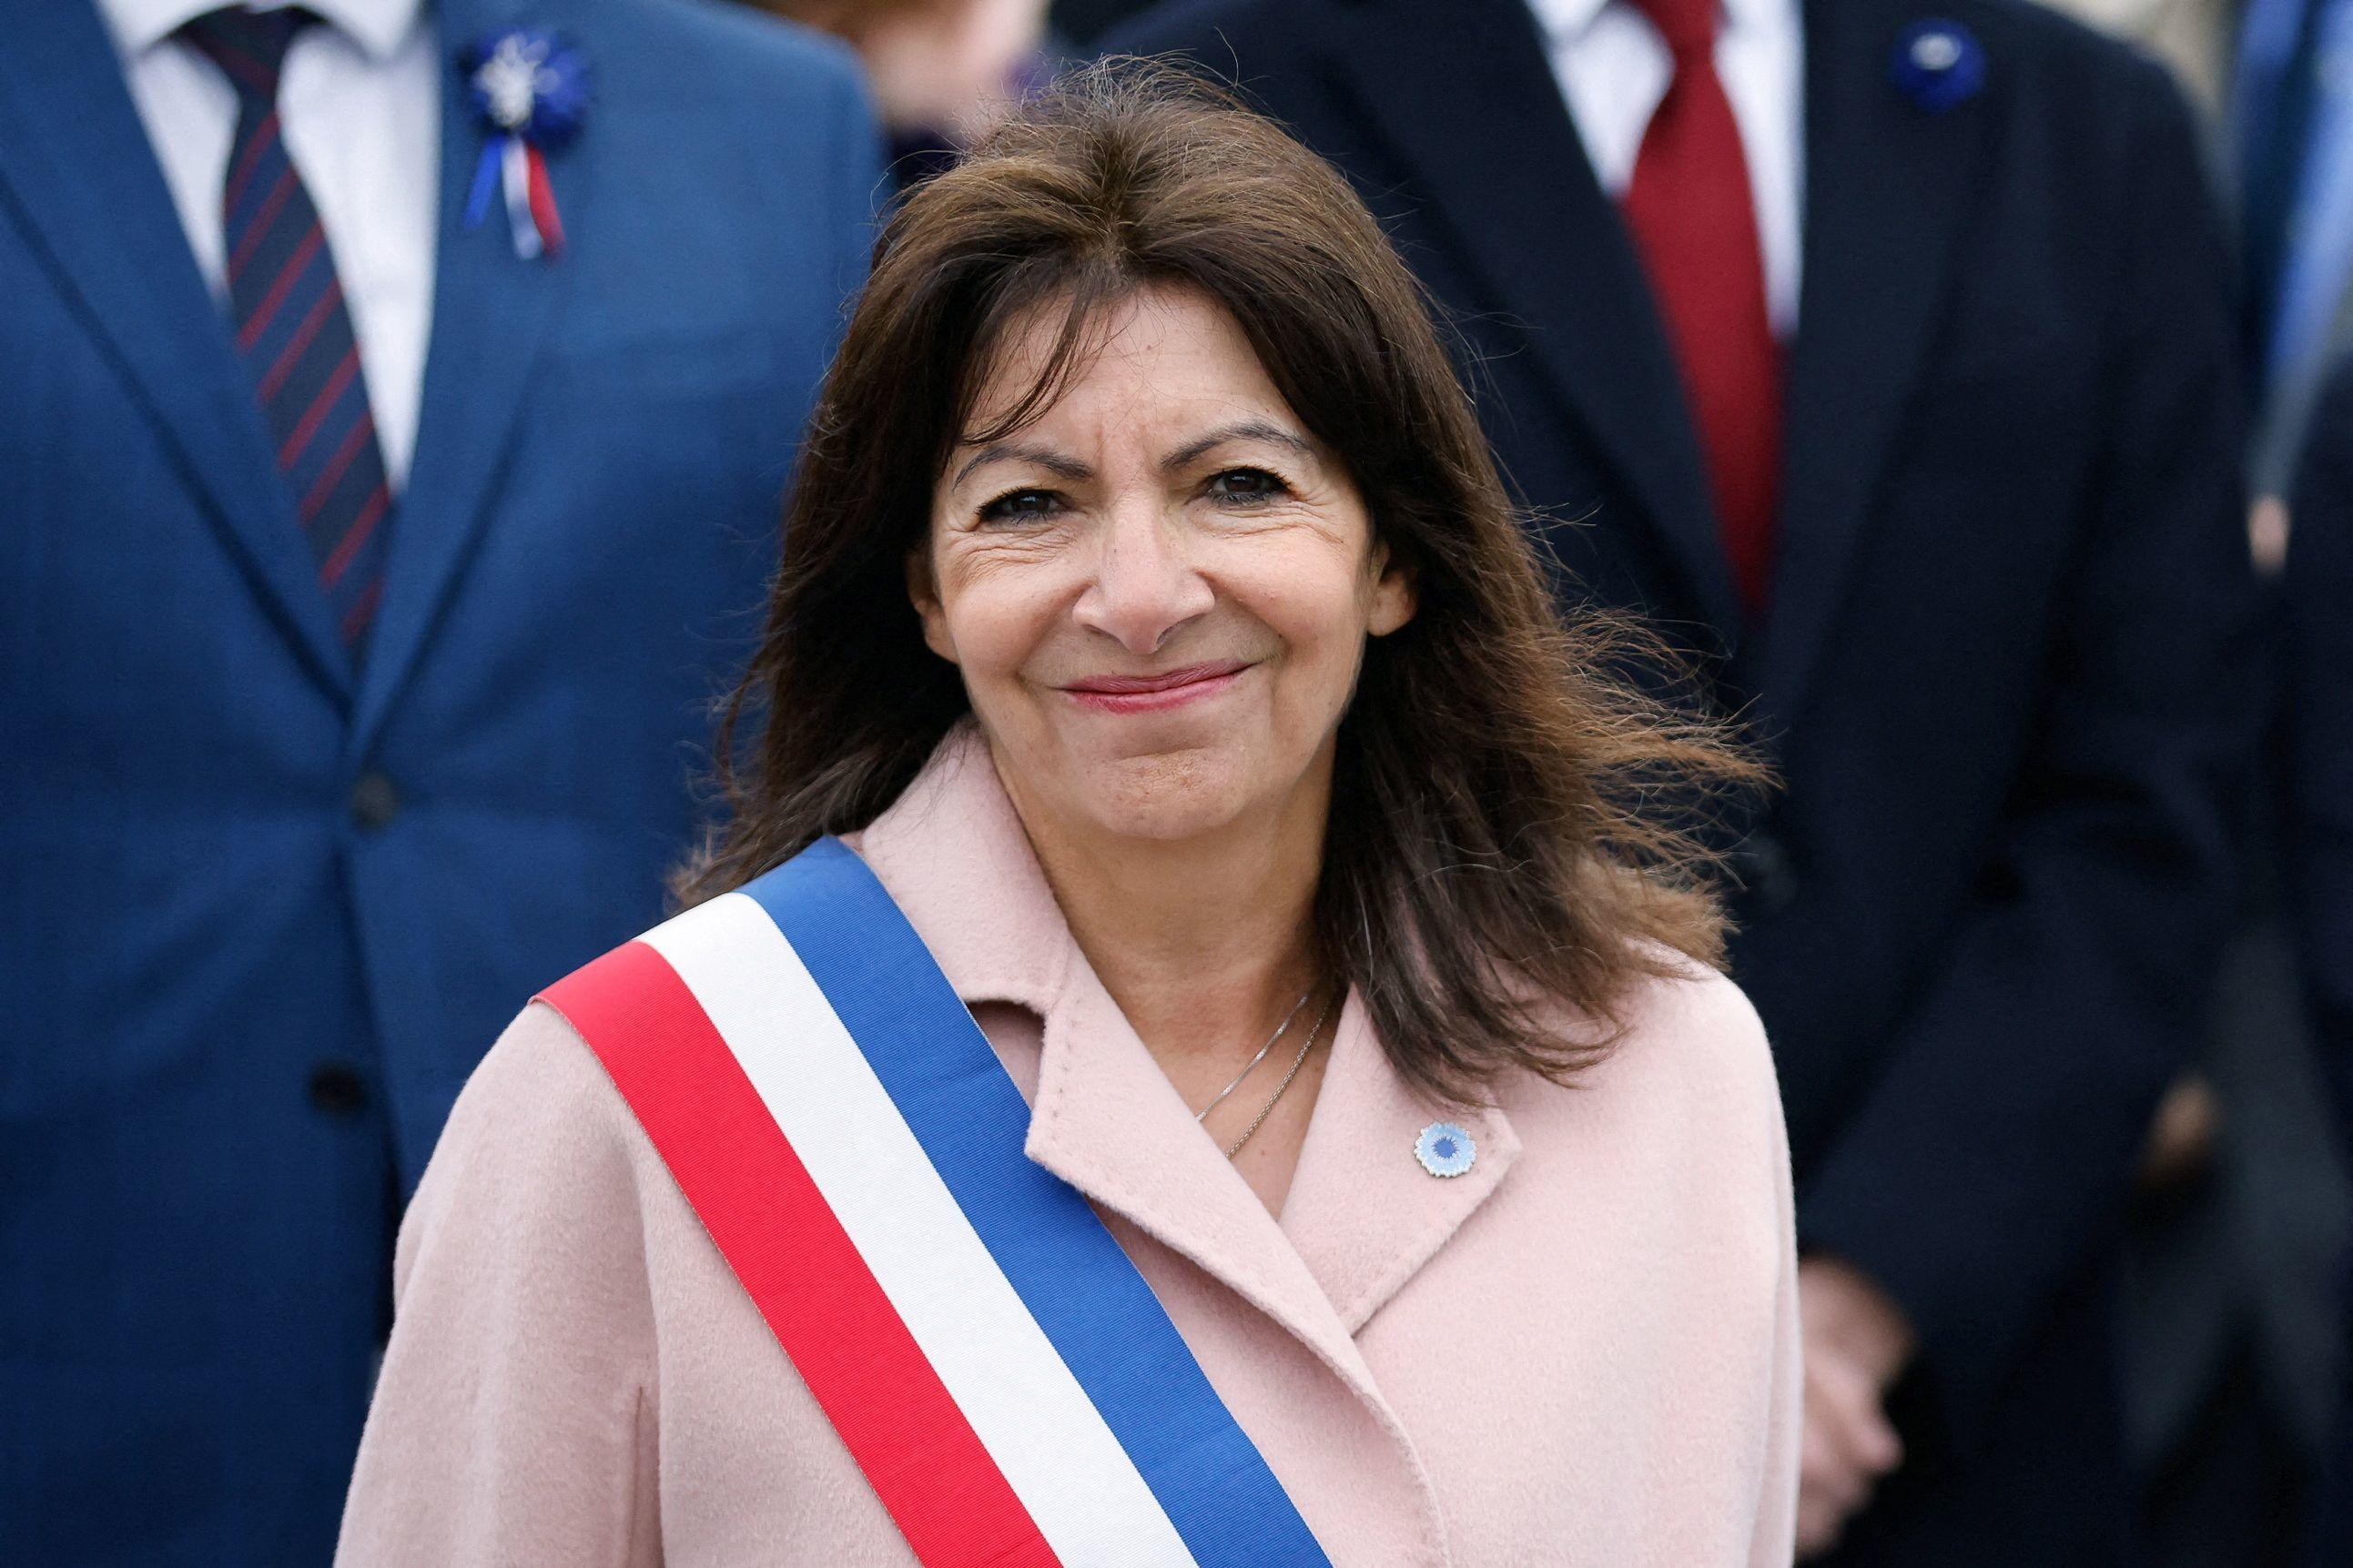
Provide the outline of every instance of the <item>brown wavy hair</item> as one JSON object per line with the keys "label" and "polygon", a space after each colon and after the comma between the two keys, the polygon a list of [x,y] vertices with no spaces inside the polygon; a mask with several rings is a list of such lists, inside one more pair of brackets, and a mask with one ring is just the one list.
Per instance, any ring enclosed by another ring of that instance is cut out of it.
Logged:
{"label": "brown wavy hair", "polygon": [[[926,648],[906,588],[906,560],[926,545],[934,484],[956,440],[998,440],[1044,410],[1084,358],[1104,306],[1146,285],[1180,285],[1208,295],[1238,322],[1293,411],[1349,468],[1380,540],[1416,583],[1419,611],[1402,630],[1371,641],[1340,732],[1314,933],[1326,971],[1357,986],[1387,1051],[1406,1079],[1445,1098],[1476,1100],[1497,1071],[1517,1066],[1564,1082],[1613,1045],[1631,986],[1689,964],[1720,964],[1724,919],[1696,826],[1725,792],[1757,787],[1764,776],[1716,725],[1645,694],[1666,657],[1645,633],[1614,618],[1557,613],[1420,288],[1335,169],[1219,89],[1165,66],[1128,59],[1079,72],[905,200],[881,231],[870,279],[823,387],[797,468],[764,643],[726,710],[715,754],[730,821],[679,884],[688,900],[737,888],[824,836],[862,828],[899,795],[968,706],[956,669]],[[1010,323],[1039,309],[1060,312],[1059,347],[1038,382],[989,432],[965,428]],[[1592,1026],[1563,1029],[1562,1002]]]}

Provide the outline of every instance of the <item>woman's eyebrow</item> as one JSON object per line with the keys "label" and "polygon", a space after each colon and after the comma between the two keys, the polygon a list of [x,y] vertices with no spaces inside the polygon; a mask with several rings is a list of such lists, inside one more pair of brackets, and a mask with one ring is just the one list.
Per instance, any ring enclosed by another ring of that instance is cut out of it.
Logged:
{"label": "woman's eyebrow", "polygon": [[1018,461],[1034,464],[1060,477],[1076,482],[1094,478],[1094,470],[1087,465],[1047,447],[1018,442],[993,442],[982,447],[958,468],[951,483],[959,484],[976,468],[993,462]]}
{"label": "woman's eyebrow", "polygon": [[1252,419],[1222,426],[1182,446],[1159,460],[1163,471],[1173,471],[1187,467],[1220,445],[1234,441],[1253,440],[1267,442],[1291,448],[1302,457],[1314,458],[1316,454],[1314,447],[1300,436],[1267,421]]}

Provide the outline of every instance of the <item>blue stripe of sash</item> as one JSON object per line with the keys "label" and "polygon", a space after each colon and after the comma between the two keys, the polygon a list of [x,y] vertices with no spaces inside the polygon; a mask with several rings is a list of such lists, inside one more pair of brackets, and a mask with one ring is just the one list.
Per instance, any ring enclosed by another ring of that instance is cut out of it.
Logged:
{"label": "blue stripe of sash", "polygon": [[1148,1286],[1080,1193],[1024,1155],[1029,1110],[989,1044],[899,908],[861,860],[837,838],[827,837],[743,889],[768,913],[827,996],[990,1253],[1120,1442],[1202,1568],[1327,1568],[1328,1560],[1255,1447],[1228,1412]]}

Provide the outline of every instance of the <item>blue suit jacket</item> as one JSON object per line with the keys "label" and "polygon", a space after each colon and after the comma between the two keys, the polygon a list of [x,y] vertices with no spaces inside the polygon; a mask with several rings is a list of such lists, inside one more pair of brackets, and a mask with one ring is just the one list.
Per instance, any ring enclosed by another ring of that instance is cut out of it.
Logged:
{"label": "blue suit jacket", "polygon": [[[1628,232],[1595,180],[1523,0],[1213,0],[1158,14],[1116,45],[1184,50],[1226,72],[1347,172],[1463,330],[1488,430],[1563,566],[1563,591],[1651,613],[1701,661],[1724,704],[1755,719],[1788,787],[1746,830],[1734,965],[1773,1037],[1797,1168],[1801,1240],[1849,1258],[1889,1289],[1920,1331],[1918,1372],[1897,1401],[1909,1456],[1841,1554],[1844,1563],[2093,1565],[2116,1557],[2126,1512],[2103,1291],[2136,1157],[2158,1094],[2199,1041],[2204,979],[2232,907],[2225,794],[2252,750],[2256,710],[2229,275],[2187,108],[2158,66],[2041,6],[2010,0],[1810,0],[1803,5],[1805,191],[1801,318],[1787,358],[1779,552],[1765,624],[1746,625],[1725,563],[1675,364]],[[1939,109],[1907,87],[1906,31],[1935,17],[1967,27],[1984,55],[1983,89]]]}
{"label": "blue suit jacket", "polygon": [[396,1215],[468,1070],[531,993],[658,918],[663,876],[690,839],[708,712],[754,637],[797,435],[868,250],[880,150],[855,73],[835,47],[731,9],[669,0],[443,0],[437,16],[445,57],[488,29],[526,23],[566,31],[594,65],[597,96],[581,140],[551,161],[570,247],[556,261],[519,260],[501,218],[470,231],[459,216],[482,135],[445,79],[436,299],[415,466],[393,520],[386,594],[358,671],[338,644],[222,314],[198,274],[107,34],[84,0],[0,0],[0,1556],[26,1563],[323,1563],[330,1552],[387,1302]]}

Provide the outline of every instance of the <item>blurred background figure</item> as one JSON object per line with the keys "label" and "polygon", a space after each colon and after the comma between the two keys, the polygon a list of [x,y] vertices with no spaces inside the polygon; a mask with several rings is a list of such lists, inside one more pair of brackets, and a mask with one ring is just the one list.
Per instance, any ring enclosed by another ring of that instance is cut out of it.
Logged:
{"label": "blurred background figure", "polygon": [[2235,27],[2245,0],[2051,0],[2057,7],[2102,30],[2142,44],[2168,64],[2199,109],[2211,115],[2223,103],[2236,48]]}
{"label": "blurred background figure", "polygon": [[1138,52],[1176,47],[1238,81],[1354,176],[1465,331],[1493,435],[1562,564],[1561,589],[1641,608],[1681,631],[1717,702],[1751,718],[1788,779],[1778,807],[1737,829],[1746,879],[1734,960],[1777,1045],[1798,1171],[1810,1385],[1800,1547],[1854,1564],[2097,1564],[2125,1561],[2131,1533],[2115,1331],[2126,1199],[2159,1097],[2196,1052],[2214,957],[2232,912],[2232,803],[2255,730],[2246,670],[2255,595],[2244,531],[2239,360],[2226,243],[2200,168],[2200,132],[2159,67],[2044,8],[1996,0],[1209,0],[1156,12],[1110,40]]}
{"label": "blurred background figure", "polygon": [[2285,496],[2324,379],[2353,340],[2353,0],[2247,0],[2230,114],[2231,142],[2239,183],[2244,251],[2246,339],[2263,395],[2253,473],[2257,495]]}
{"label": "blurred background figure", "polygon": [[[2289,889],[2314,1036],[2324,1063],[2337,1129],[2353,1148],[2353,360],[2341,359],[2314,405],[2305,458],[2295,484],[2285,572],[2290,653],[2289,826],[2295,852],[2289,861]],[[2353,1400],[2338,1407],[2336,1438],[2319,1485],[2307,1560],[2316,1568],[2353,1562]],[[2353,1338],[2353,1254],[2343,1257],[2338,1326]]]}
{"label": "blurred background figure", "polygon": [[2309,1220],[2318,1188],[2334,1227],[2271,1226],[2258,1255],[2286,1253],[2311,1274],[2322,1271],[2308,1239],[2322,1235],[2333,1245],[2337,1291],[2305,1308],[2335,1358],[2303,1354],[2286,1371],[2304,1386],[2296,1407],[2306,1431],[2328,1413],[2313,1385],[2338,1391],[2315,1562],[2353,1562],[2353,1236],[2346,1170],[2353,1162],[2353,712],[2347,697],[2353,623],[2353,4],[2344,0],[2246,0],[2228,123],[2243,236],[2245,350],[2260,395],[2253,469],[2257,555],[2274,566],[2284,556],[2288,675],[2271,752],[2285,782],[2286,820],[2279,859],[2306,987],[2310,1039],[2280,1048],[2267,1080],[2281,1107],[2274,1147],[2292,1155],[2309,1146],[2323,1081],[2334,1091],[2334,1179],[2275,1183],[2301,1201],[2274,1206]]}
{"label": "blurred background figure", "polygon": [[[2281,704],[2275,686],[2250,677],[2266,713],[2265,784],[2244,811],[2253,846],[2241,921],[2226,953],[2208,1042],[2158,1119],[2135,1205],[2126,1351],[2129,1429],[2139,1482],[2143,1558],[2160,1568],[2221,1568],[2285,1561],[2333,1421],[2347,1312],[2337,1283],[2353,1210],[2342,1140],[2328,1110],[2299,992],[2280,887],[2283,846],[2291,872],[2307,851],[2278,821],[2279,785],[2306,693]],[[2242,350],[2258,411],[2252,439],[2250,539],[2260,569],[2275,578],[2291,535],[2287,491],[2323,375],[2348,344],[2353,286],[2353,8],[2333,0],[2059,0],[2065,9],[2157,48],[2211,112],[2211,155],[2237,203]]]}
{"label": "blurred background figure", "polygon": [[210,10],[202,0],[0,0],[0,468],[9,489],[0,542],[0,1556],[23,1564],[318,1564],[329,1560],[387,1311],[393,1226],[460,1084],[531,991],[659,916],[664,873],[690,843],[705,712],[754,636],[796,437],[867,251],[879,164],[872,120],[845,50],[759,17],[660,0],[311,0],[309,9]]}
{"label": "blurred background figure", "polygon": [[933,174],[1003,119],[1010,108],[1043,81],[1050,68],[1046,0],[754,0],[761,8],[839,36],[854,47],[865,69],[887,134],[892,174],[902,185]]}

